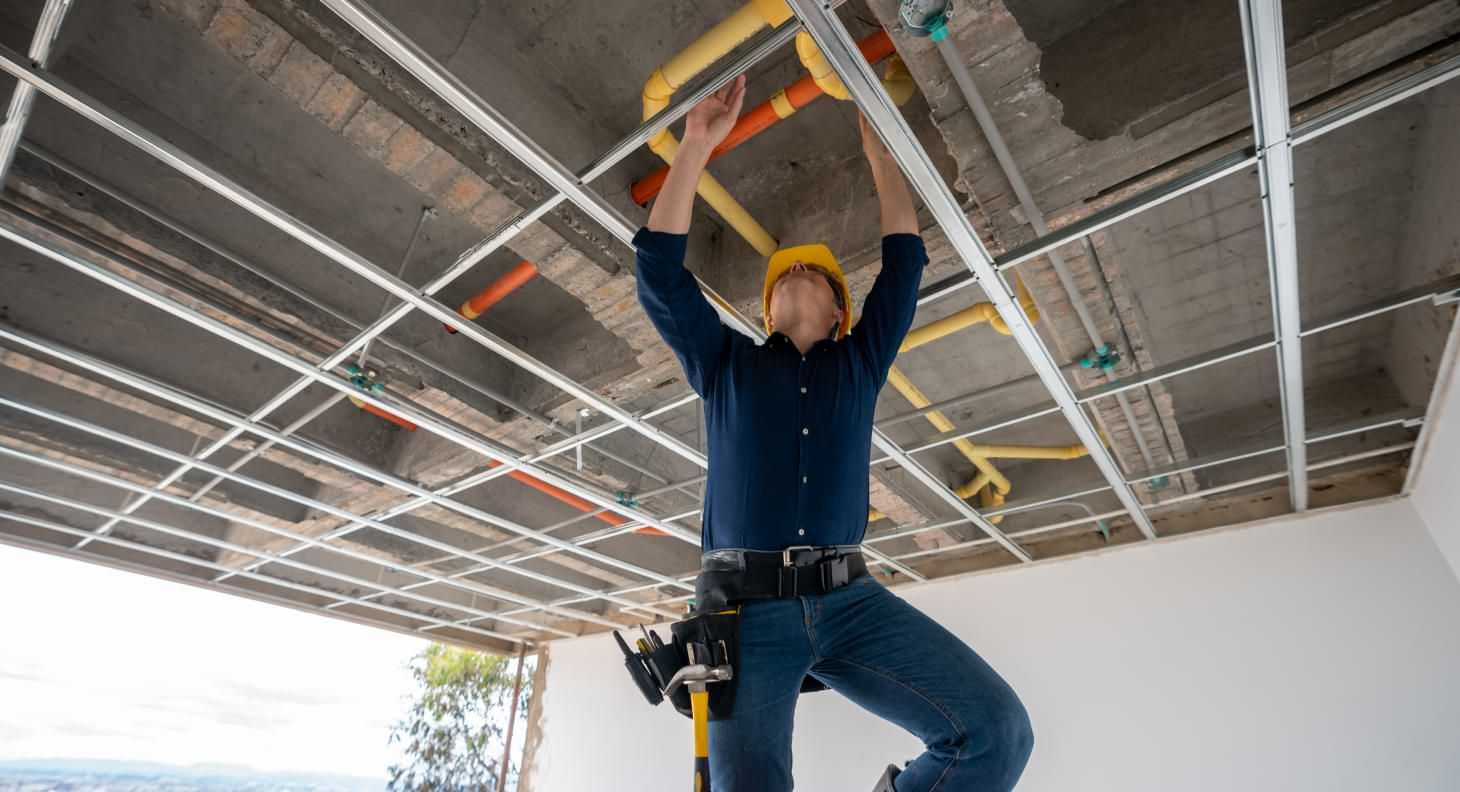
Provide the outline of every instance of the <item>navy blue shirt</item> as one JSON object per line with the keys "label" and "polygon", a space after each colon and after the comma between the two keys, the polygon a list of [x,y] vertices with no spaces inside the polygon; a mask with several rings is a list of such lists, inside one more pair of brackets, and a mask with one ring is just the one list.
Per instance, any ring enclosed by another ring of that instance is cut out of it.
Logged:
{"label": "navy blue shirt", "polygon": [[762,345],[724,325],[683,264],[687,236],[640,230],[636,236],[638,295],[646,313],[682,365],[690,385],[704,400],[709,447],[709,470],[702,524],[703,551],[725,548],[776,550],[798,545],[853,545],[861,543],[867,523],[871,435],[876,399],[914,315],[921,272],[928,259],[920,236],[908,234],[889,235],[882,240],[883,264],[858,321],[846,339],[819,341],[804,357],[787,337],[776,332]]}

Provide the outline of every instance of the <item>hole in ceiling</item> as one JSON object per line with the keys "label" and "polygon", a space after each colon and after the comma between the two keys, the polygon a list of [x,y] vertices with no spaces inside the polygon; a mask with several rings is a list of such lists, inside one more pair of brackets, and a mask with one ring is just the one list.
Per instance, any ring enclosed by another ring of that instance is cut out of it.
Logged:
{"label": "hole in ceiling", "polygon": [[[1102,139],[1126,133],[1135,122],[1173,105],[1184,110],[1181,115],[1245,87],[1244,64],[1238,4],[1230,0],[1188,0],[1176,14],[1167,0],[1006,0],[1006,5],[1028,38],[1042,51],[1040,74],[1049,92],[1063,104],[1063,125],[1088,139]],[[1371,4],[1371,0],[1286,0],[1283,5],[1286,37],[1290,45],[1355,10]],[[1196,103],[1185,108],[1183,99]]]}

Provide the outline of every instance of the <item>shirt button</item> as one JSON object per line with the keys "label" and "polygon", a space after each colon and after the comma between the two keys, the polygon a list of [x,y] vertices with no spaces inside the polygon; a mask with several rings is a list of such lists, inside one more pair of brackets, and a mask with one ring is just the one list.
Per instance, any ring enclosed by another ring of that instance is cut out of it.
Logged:
{"label": "shirt button", "polygon": [[805,530],[803,529],[799,529],[798,532],[798,536],[804,536],[805,534]]}
{"label": "shirt button", "polygon": [[807,357],[803,356],[801,358],[801,362],[805,363],[806,358]]}
{"label": "shirt button", "polygon": [[809,435],[809,428],[803,428],[802,432],[803,436],[808,435]]}
{"label": "shirt button", "polygon": [[803,394],[807,394],[807,388],[803,386],[803,387],[800,388],[800,392]]}
{"label": "shirt button", "polygon": [[807,476],[803,476],[803,483],[807,483],[808,479],[808,477]]}

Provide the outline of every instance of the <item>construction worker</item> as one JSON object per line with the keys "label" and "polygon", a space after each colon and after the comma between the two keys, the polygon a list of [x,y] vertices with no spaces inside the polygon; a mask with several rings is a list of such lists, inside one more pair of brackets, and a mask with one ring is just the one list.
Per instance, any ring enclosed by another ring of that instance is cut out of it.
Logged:
{"label": "construction worker", "polygon": [[690,111],[676,159],[648,220],[635,237],[639,298],[648,316],[680,361],[690,386],[703,398],[709,441],[709,466],[702,527],[704,562],[697,586],[698,610],[739,606],[741,613],[732,709],[712,716],[709,735],[710,777],[717,792],[778,792],[792,789],[792,721],[799,691],[827,687],[922,739],[927,750],[900,770],[890,765],[875,789],[900,792],[957,791],[997,792],[1014,788],[1033,747],[1032,731],[1025,709],[1010,686],[964,642],[884,588],[868,571],[859,548],[867,523],[871,428],[877,396],[914,317],[919,281],[927,259],[909,190],[895,161],[863,119],[862,140],[881,206],[883,266],[853,328],[851,297],[839,266],[825,246],[790,248],[772,256],[764,286],[763,319],[770,337],[762,346],[723,325],[683,264],[697,183],[710,155],[736,122],[746,92],[743,77]]}

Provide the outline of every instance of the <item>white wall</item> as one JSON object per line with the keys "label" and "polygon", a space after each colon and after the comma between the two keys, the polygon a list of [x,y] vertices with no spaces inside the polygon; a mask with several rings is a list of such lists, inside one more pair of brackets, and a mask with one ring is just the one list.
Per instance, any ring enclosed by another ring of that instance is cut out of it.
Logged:
{"label": "white wall", "polygon": [[1430,425],[1422,447],[1417,453],[1418,464],[1412,501],[1456,577],[1460,579],[1460,360],[1460,323],[1454,323],[1433,399],[1429,408],[1428,420]]}
{"label": "white wall", "polygon": [[[1409,501],[1393,501],[906,588],[904,596],[968,641],[1011,681],[1032,713],[1037,745],[1020,792],[1281,790],[1449,792],[1460,786],[1460,584],[1443,562]],[[597,637],[553,644],[543,701],[542,740],[532,771],[532,792],[679,789],[690,777],[690,723],[664,706],[651,709],[632,687],[613,641]],[[822,792],[870,789],[883,765],[915,755],[916,742],[829,692],[804,697],[798,710],[795,762],[798,789]]]}

